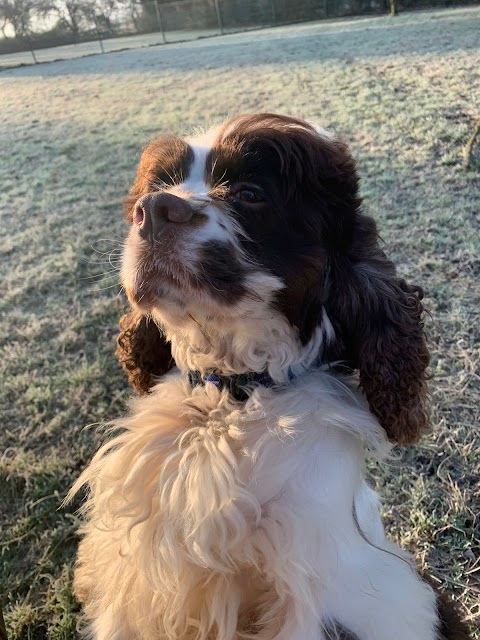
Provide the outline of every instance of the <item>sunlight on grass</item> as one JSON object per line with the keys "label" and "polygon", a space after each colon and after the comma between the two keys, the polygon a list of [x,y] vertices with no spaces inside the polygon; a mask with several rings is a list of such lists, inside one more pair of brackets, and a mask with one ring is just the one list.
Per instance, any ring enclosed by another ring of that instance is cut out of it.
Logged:
{"label": "sunlight on grass", "polygon": [[480,472],[479,392],[478,309],[480,302],[479,171],[462,169],[463,148],[478,112],[480,77],[479,8],[401,14],[398,18],[375,17],[306,24],[164,47],[157,47],[9,70],[0,73],[0,185],[2,294],[0,301],[0,401],[4,420],[0,456],[0,588],[11,640],[76,640],[77,607],[70,589],[76,547],[77,503],[59,510],[64,495],[96,449],[103,436],[83,426],[120,415],[130,392],[114,356],[117,321],[123,307],[116,271],[125,227],[121,204],[131,182],[142,145],[160,131],[183,133],[243,111],[277,111],[312,119],[348,140],[358,161],[365,207],[377,219],[386,247],[402,275],[424,286],[432,319],[427,319],[435,380],[431,383],[434,432],[397,462],[370,472],[384,495],[385,519],[390,535],[415,552],[420,564],[461,603],[462,611],[474,626],[480,624],[478,555],[480,499],[477,482]]}

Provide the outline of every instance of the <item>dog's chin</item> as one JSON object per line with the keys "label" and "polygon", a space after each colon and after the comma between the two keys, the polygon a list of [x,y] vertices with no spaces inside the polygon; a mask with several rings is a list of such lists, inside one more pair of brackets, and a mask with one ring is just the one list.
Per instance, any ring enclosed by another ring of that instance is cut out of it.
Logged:
{"label": "dog's chin", "polygon": [[199,314],[206,317],[217,316],[229,317],[237,315],[244,299],[257,296],[255,283],[248,282],[248,273],[228,244],[217,245],[213,241],[207,245],[194,248],[185,243],[174,243],[168,247],[163,243],[158,245],[140,241],[130,241],[123,258],[122,273],[123,285],[132,306],[145,314],[151,314],[154,309],[166,309],[186,314]]}
{"label": "dog's chin", "polygon": [[181,307],[185,307],[186,302],[195,288],[198,277],[195,273],[195,268],[186,257],[189,253],[183,250],[179,242],[173,242],[173,238],[163,238],[153,241],[140,240],[136,235],[131,235],[127,242],[127,249],[123,256],[122,273],[122,283],[131,304],[142,312],[149,312],[155,307],[170,301]]}
{"label": "dog's chin", "polygon": [[218,299],[218,290],[214,296],[208,287],[204,286],[196,274],[188,271],[184,268],[172,272],[165,264],[152,271],[143,269],[144,277],[139,279],[132,285],[124,287],[131,305],[143,314],[157,317],[166,316],[174,322],[180,322],[184,319],[193,316],[201,318],[212,318],[217,316],[230,317],[238,315],[237,303],[241,303],[242,295],[236,304],[227,304],[222,300]]}
{"label": "dog's chin", "polygon": [[177,272],[174,276],[167,268],[158,268],[154,271],[150,270],[144,271],[145,275],[142,279],[138,278],[136,282],[131,286],[126,288],[128,298],[132,305],[144,313],[149,313],[155,309],[160,309],[166,306],[181,310],[185,310],[195,299],[199,297],[199,293],[193,285],[194,278],[190,274],[182,273],[181,277]]}

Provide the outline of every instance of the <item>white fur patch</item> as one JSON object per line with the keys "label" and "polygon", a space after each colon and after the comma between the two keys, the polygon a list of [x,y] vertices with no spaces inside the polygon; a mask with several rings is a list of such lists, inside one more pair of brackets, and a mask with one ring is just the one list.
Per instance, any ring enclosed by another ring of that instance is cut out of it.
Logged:
{"label": "white fur patch", "polygon": [[359,396],[344,382],[322,371],[303,376],[281,392],[259,387],[242,409],[210,384],[190,391],[183,380],[172,375],[146,396],[133,402],[131,415],[115,424],[122,432],[99,451],[72,490],[87,482],[91,492],[85,509],[89,518],[84,527],[74,585],[91,623],[89,637],[96,640],[133,640],[142,639],[196,640],[323,640],[323,626],[335,620],[365,640],[435,640],[435,595],[412,569],[409,557],[384,539],[375,493],[364,483],[363,468],[365,447],[383,457],[389,450],[384,433]]}
{"label": "white fur patch", "polygon": [[183,193],[192,195],[196,198],[208,198],[209,187],[205,180],[206,161],[208,154],[211,150],[211,146],[201,145],[197,145],[191,144],[194,155],[192,164],[188,175],[183,182],[168,190],[180,196]]}
{"label": "white fur patch", "polygon": [[[205,180],[206,174],[206,163],[207,157],[212,147],[215,131],[212,130],[188,141],[195,155],[188,175],[183,182],[166,190],[171,193],[190,202],[194,207],[200,204],[202,213],[206,219],[204,223],[192,232],[187,245],[183,248],[182,255],[191,261],[191,254],[195,255],[200,248],[212,241],[220,242],[231,245],[239,255],[242,254],[238,242],[239,238],[245,235],[243,230],[229,214],[228,208],[213,201],[209,195],[210,187]],[[243,254],[243,261],[248,264],[249,258]],[[201,266],[197,263],[196,268],[201,270]]]}
{"label": "white fur patch", "polygon": [[335,332],[332,324],[329,318],[325,306],[322,309],[322,327],[324,332],[325,340],[325,344],[329,345],[333,343],[335,338]]}

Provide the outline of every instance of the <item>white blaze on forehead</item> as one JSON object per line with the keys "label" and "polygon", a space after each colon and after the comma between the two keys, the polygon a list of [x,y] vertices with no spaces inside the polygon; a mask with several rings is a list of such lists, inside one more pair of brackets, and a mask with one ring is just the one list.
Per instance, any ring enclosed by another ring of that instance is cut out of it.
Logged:
{"label": "white blaze on forehead", "polygon": [[193,160],[190,166],[188,174],[183,182],[173,188],[172,191],[178,195],[184,192],[195,197],[208,197],[209,186],[206,182],[206,163],[207,157],[211,150],[216,136],[216,127],[192,137],[186,138],[186,142],[191,148],[193,152]]}
{"label": "white blaze on forehead", "polygon": [[223,206],[213,200],[209,194],[211,187],[206,180],[206,162],[216,137],[216,129],[212,129],[192,138],[187,138],[186,140],[193,152],[193,159],[186,177],[184,181],[167,189],[167,191],[191,203],[195,207],[199,202],[203,204],[200,210],[205,218],[203,224],[196,228],[185,250],[190,256],[195,255],[196,251],[210,241],[216,241],[223,242],[231,248],[235,247],[239,253],[238,236],[243,235],[241,229],[229,215]]}
{"label": "white blaze on forehead", "polygon": [[174,191],[183,191],[198,196],[208,196],[209,187],[205,180],[206,172],[206,160],[211,148],[210,146],[203,146],[191,145],[193,152],[193,161],[190,166],[188,175],[184,181],[175,187]]}

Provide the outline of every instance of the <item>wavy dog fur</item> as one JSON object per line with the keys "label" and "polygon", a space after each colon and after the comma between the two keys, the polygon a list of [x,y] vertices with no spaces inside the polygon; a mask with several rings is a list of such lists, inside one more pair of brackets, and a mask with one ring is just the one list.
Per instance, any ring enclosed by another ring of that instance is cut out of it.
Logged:
{"label": "wavy dog fur", "polygon": [[[379,246],[375,223],[361,211],[356,170],[345,144],[307,123],[283,116],[261,114],[236,117],[221,127],[193,139],[162,137],[146,147],[126,207],[131,227],[123,260],[122,278],[133,310],[122,319],[117,353],[132,383],[144,396],[132,401],[129,415],[113,424],[114,437],[102,447],[71,490],[88,487],[74,589],[84,606],[87,637],[97,640],[468,640],[468,632],[453,609],[417,573],[409,556],[384,537],[377,496],[364,480],[365,457],[386,458],[392,443],[413,443],[427,426],[425,371],[429,361],[422,321],[422,290],[401,280]],[[250,382],[243,402],[209,381],[192,388],[187,374],[207,375],[268,374],[271,388]]]}

